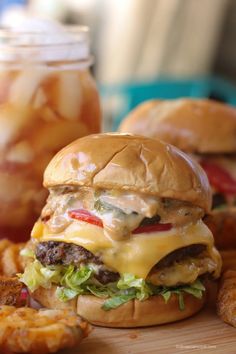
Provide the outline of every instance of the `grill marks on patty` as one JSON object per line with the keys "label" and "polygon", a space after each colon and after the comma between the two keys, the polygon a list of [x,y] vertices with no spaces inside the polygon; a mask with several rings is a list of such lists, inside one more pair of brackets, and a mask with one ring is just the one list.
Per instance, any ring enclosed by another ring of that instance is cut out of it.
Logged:
{"label": "grill marks on patty", "polygon": [[[95,256],[94,254],[82,247],[74,244],[61,242],[50,241],[48,242],[44,242],[37,244],[35,252],[37,258],[44,266],[53,265],[63,265],[67,266],[73,264],[71,265],[79,266],[82,262],[83,264],[92,263],[96,264],[101,267],[98,271],[99,272],[93,276],[102,284],[105,284],[117,281],[120,277],[119,273],[110,271],[111,270],[106,269],[99,257]],[[196,257],[201,253],[206,250],[206,246],[201,244],[195,244],[189,246],[183,247],[172,252],[159,261],[154,267],[153,269],[159,269],[171,266],[174,262],[178,262],[182,260],[187,257]]]}
{"label": "grill marks on patty", "polygon": [[94,255],[89,251],[82,247],[74,244],[61,242],[50,241],[48,242],[43,242],[38,244],[35,251],[36,257],[44,266],[51,265],[65,265],[67,266],[72,264],[77,266],[81,263],[89,263],[102,264],[98,257]]}
{"label": "grill marks on patty", "polygon": [[[74,244],[61,242],[50,241],[48,242],[43,242],[38,244],[35,251],[36,257],[44,266],[53,265],[63,265],[67,266],[72,264],[73,265],[78,266],[82,263],[85,264],[89,263],[93,263],[102,266],[103,264],[101,260],[91,252],[80,246]],[[116,281],[120,278],[119,273],[110,271],[109,270],[99,269],[97,274],[93,275],[101,284],[105,284]]]}

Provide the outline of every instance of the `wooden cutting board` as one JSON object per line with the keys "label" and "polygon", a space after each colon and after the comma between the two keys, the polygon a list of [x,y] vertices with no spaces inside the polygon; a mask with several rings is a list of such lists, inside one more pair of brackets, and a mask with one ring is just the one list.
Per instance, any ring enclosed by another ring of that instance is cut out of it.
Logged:
{"label": "wooden cutting board", "polygon": [[156,353],[165,354],[199,353],[210,354],[208,353],[221,354],[236,354],[236,329],[222,322],[217,316],[215,310],[215,305],[214,294],[212,294],[204,308],[201,312],[191,318],[176,323],[148,328],[132,329],[114,329],[95,327],[89,337],[76,349],[62,354],[77,354],[81,353],[86,354],[150,354]]}

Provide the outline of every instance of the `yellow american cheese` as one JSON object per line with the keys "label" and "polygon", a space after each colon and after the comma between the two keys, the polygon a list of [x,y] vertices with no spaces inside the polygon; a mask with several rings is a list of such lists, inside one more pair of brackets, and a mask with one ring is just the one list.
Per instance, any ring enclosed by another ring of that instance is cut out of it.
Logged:
{"label": "yellow american cheese", "polygon": [[213,246],[213,238],[212,234],[205,224],[200,220],[196,223],[162,232],[143,233],[137,235],[133,235],[121,241],[114,241],[105,234],[103,228],[80,221],[75,220],[61,233],[51,233],[47,226],[40,222],[36,223],[32,232],[32,237],[36,242],[49,241],[58,241],[75,244],[83,247],[95,254],[99,255],[106,266],[120,273],[131,273],[141,278],[146,278],[152,267],[168,254],[176,249],[194,244],[205,244],[212,259],[215,260],[219,269],[215,272],[219,274],[221,264],[219,255]]}

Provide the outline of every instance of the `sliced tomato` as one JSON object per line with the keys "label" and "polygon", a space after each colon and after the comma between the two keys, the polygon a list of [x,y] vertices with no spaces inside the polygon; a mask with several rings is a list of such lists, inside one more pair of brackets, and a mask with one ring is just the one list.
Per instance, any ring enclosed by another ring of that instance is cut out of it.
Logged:
{"label": "sliced tomato", "polygon": [[103,227],[103,223],[101,219],[96,216],[92,214],[88,211],[83,209],[76,209],[74,210],[70,210],[68,213],[68,214],[71,218],[86,222],[100,227]]}
{"label": "sliced tomato", "polygon": [[131,232],[134,234],[147,233],[162,231],[167,231],[171,229],[172,228],[172,224],[171,223],[161,224],[163,223],[159,223],[151,225],[140,226]]}
{"label": "sliced tomato", "polygon": [[204,160],[202,162],[201,160],[201,165],[205,171],[208,177],[210,184],[218,191],[225,194],[232,195],[236,195],[236,180],[223,168],[214,163]]}

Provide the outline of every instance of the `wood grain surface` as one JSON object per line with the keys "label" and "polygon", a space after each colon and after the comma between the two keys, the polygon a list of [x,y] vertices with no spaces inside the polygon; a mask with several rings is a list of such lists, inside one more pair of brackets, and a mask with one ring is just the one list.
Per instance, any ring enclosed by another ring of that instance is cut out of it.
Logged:
{"label": "wood grain surface", "polygon": [[215,292],[212,292],[205,307],[196,315],[191,318],[176,323],[148,328],[130,329],[114,329],[95,327],[89,337],[83,341],[79,348],[68,352],[63,352],[63,354],[77,354],[81,353],[86,354],[149,354],[157,353],[166,354],[199,353],[230,354],[236,354],[236,329],[222,322],[217,316],[215,310]]}

